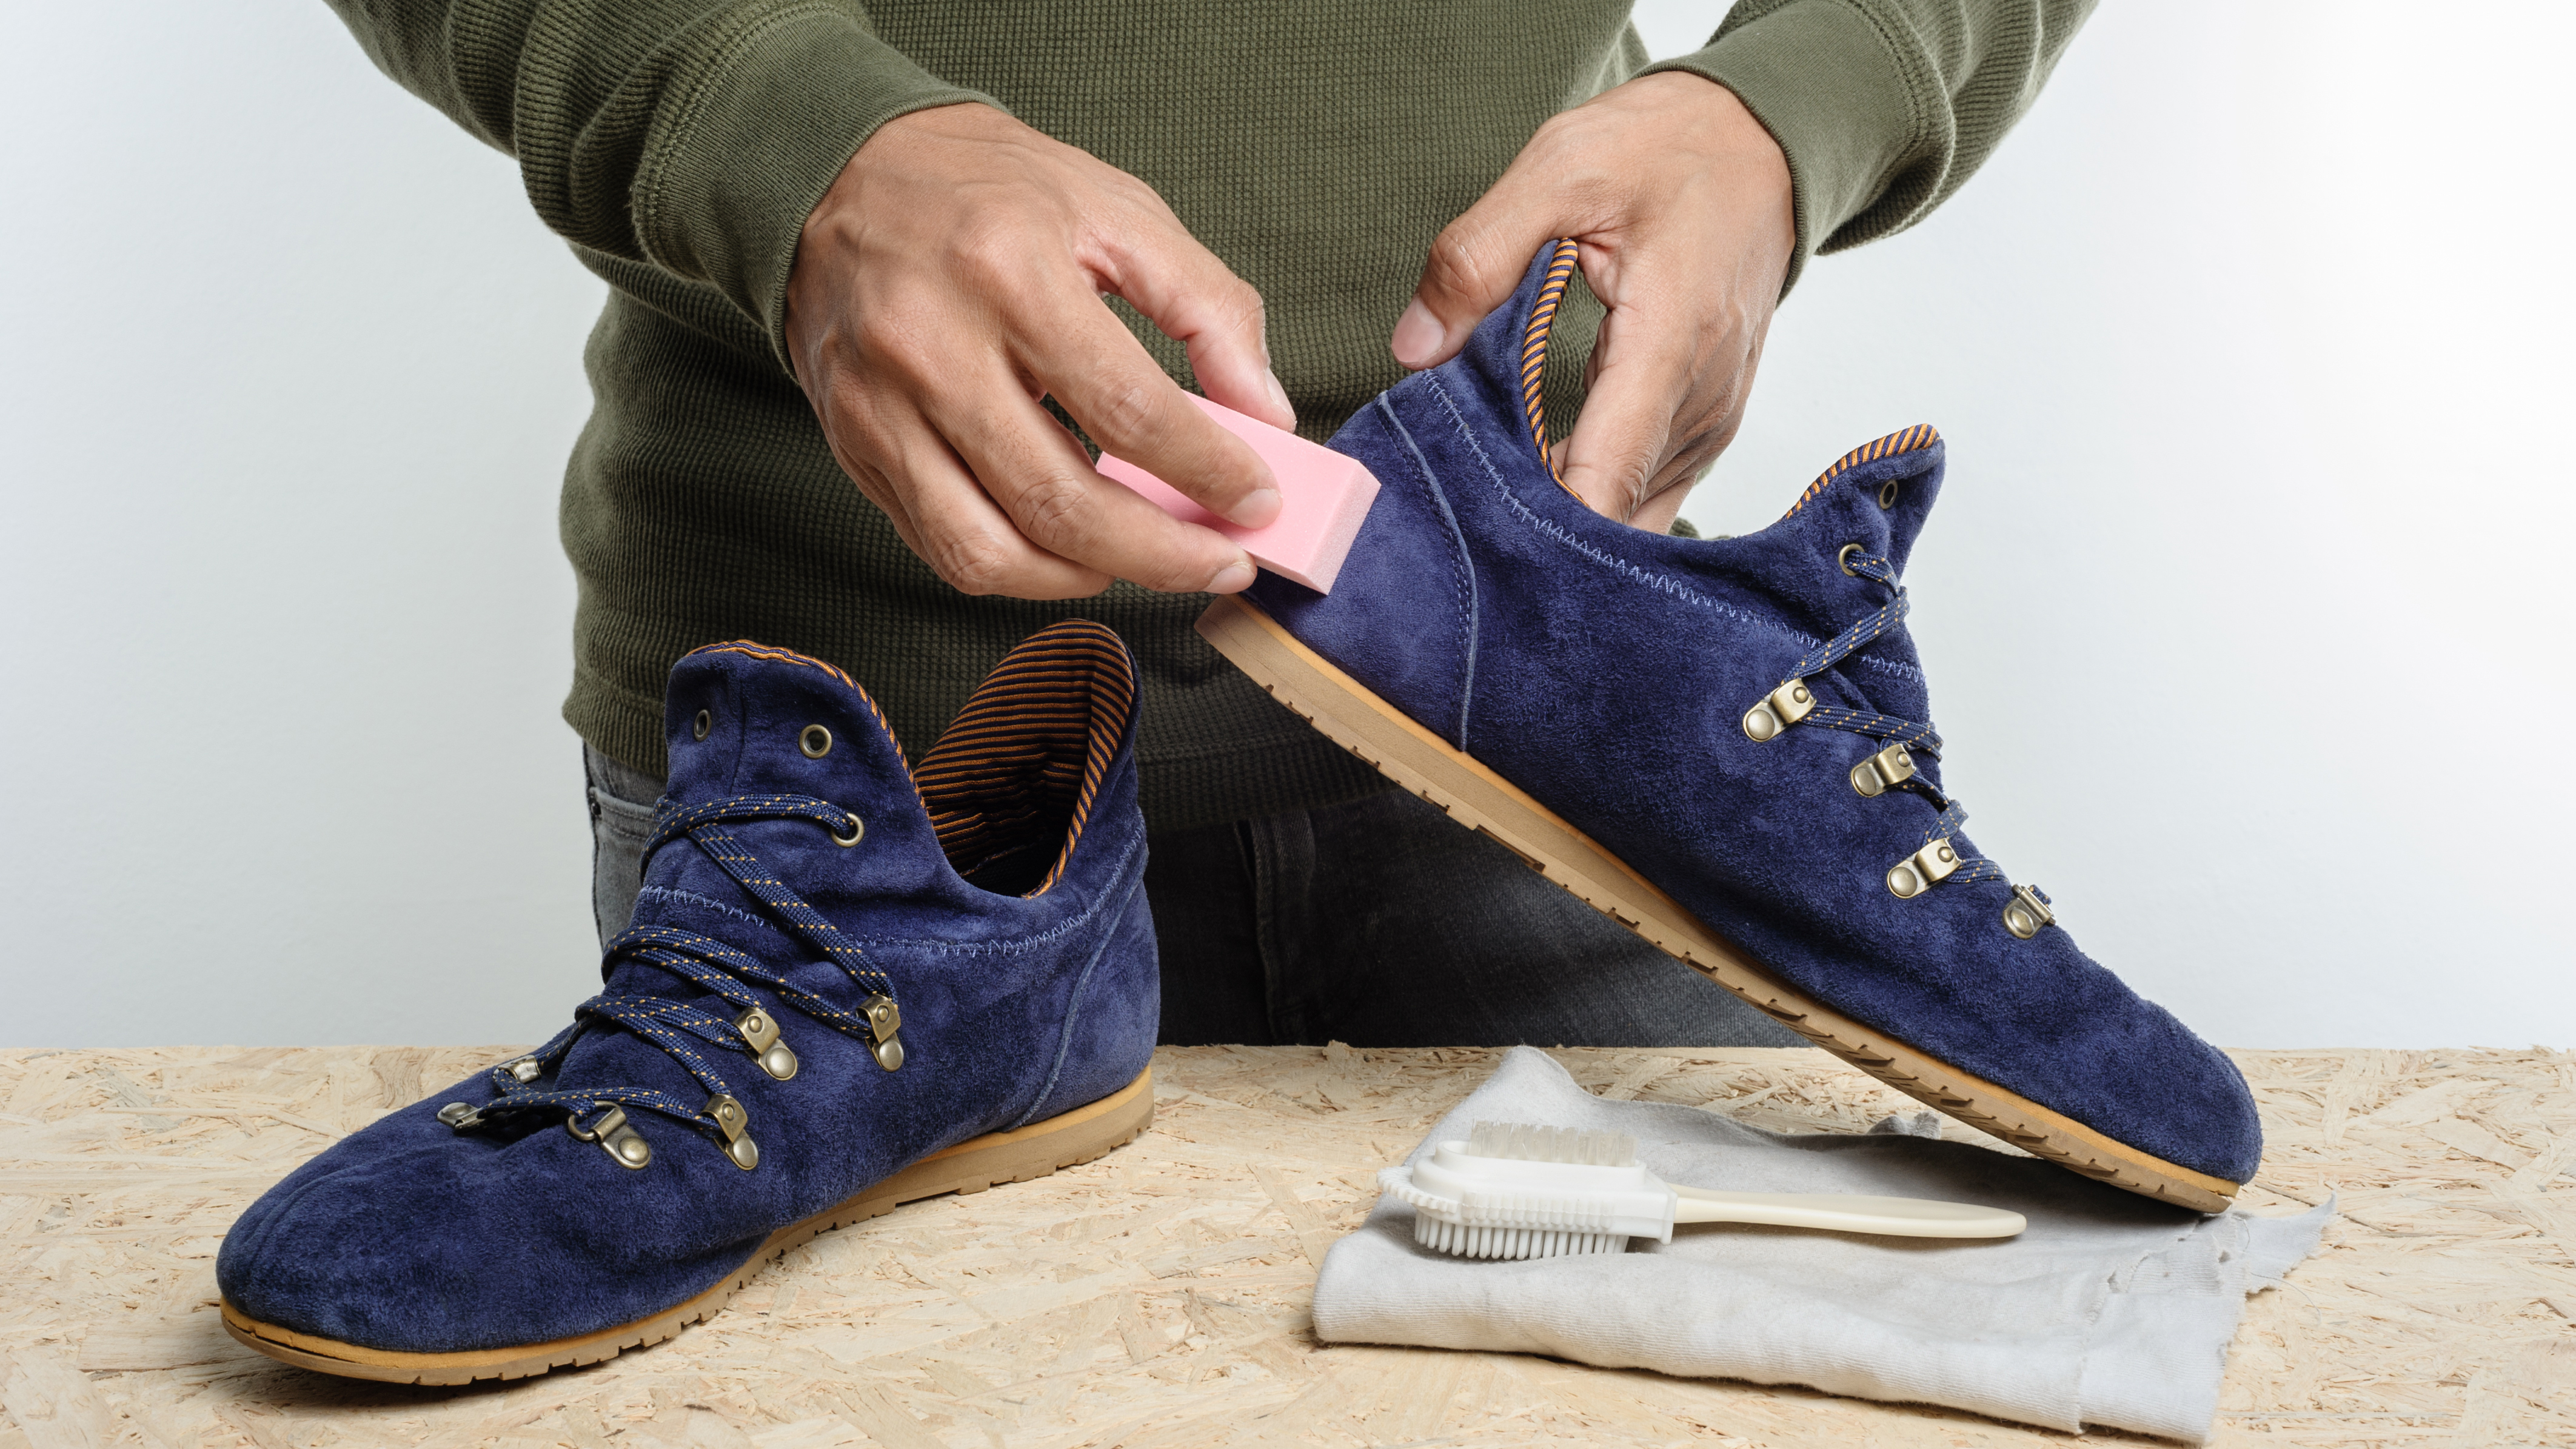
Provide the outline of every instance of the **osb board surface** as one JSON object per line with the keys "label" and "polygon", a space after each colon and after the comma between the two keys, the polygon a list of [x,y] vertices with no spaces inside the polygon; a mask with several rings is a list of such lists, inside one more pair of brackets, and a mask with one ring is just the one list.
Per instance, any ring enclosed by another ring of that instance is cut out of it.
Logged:
{"label": "osb board surface", "polygon": [[[1804,1390],[1603,1371],[1529,1357],[1316,1345],[1307,1314],[1315,1261],[1365,1213],[1375,1169],[1401,1155],[1496,1059],[1491,1052],[1331,1049],[1170,1049],[1159,1055],[1156,1130],[1108,1159],[1049,1179],[915,1205],[793,1252],[712,1322],[590,1370],[471,1390],[386,1387],[316,1377],[239,1350],[215,1326],[211,1259],[226,1225],[268,1182],[339,1135],[503,1055],[494,1049],[167,1050],[0,1053],[0,1403],[0,1449],[115,1445],[682,1445],[807,1449],[846,1444],[1122,1449],[1231,1444],[1629,1444],[1995,1446],[2068,1442],[2068,1437],[1948,1412],[1836,1399]],[[2563,1181],[2576,1102],[2576,1054],[2447,1052],[2239,1053],[2263,1103],[2272,1147],[2249,1203],[2278,1206],[2343,1195],[2326,1250],[2252,1305],[2229,1362],[2218,1444],[2576,1445],[2576,1189]],[[1913,1104],[1813,1051],[1560,1051],[1583,1083],[1608,1095],[1706,1105],[1773,1129],[1852,1130]]]}

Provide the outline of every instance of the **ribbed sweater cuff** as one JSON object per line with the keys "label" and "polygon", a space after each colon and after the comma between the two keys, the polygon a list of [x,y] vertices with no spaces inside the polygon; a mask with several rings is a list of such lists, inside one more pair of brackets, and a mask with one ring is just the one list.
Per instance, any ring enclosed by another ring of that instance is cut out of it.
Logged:
{"label": "ribbed sweater cuff", "polygon": [[743,8],[740,22],[709,35],[673,88],[674,100],[655,121],[633,191],[637,236],[649,259],[676,273],[709,281],[758,322],[782,365],[792,371],[784,344],[787,281],[803,223],[846,163],[878,126],[914,110],[991,98],[932,77],[870,33],[845,7],[809,1]]}
{"label": "ribbed sweater cuff", "polygon": [[1923,122],[1899,55],[1876,24],[1857,7],[1834,0],[1790,4],[1723,34],[1700,51],[1650,66],[1645,73],[1677,70],[1699,75],[1731,90],[1780,144],[1792,175],[1798,244],[1782,289],[1794,286],[1809,255],[1829,242],[1836,230],[1870,204],[1913,147]]}

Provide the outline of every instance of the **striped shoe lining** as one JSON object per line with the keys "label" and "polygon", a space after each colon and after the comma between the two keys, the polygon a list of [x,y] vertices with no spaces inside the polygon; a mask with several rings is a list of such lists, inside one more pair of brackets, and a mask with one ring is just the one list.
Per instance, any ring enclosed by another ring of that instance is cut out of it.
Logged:
{"label": "striped shoe lining", "polygon": [[1557,240],[1525,327],[1520,355],[1520,382],[1527,426],[1534,445],[1553,478],[1572,495],[1550,446],[1543,396],[1548,345],[1552,326],[1577,265],[1578,244],[1570,238]]}
{"label": "striped shoe lining", "polygon": [[1916,425],[1873,441],[1844,455],[1820,474],[1782,516],[1792,516],[1817,497],[1837,478],[1857,465],[1929,446],[1938,440],[1938,431],[1929,425]]}
{"label": "striped shoe lining", "polygon": [[1135,685],[1132,663],[1114,630],[1075,618],[1050,625],[1020,644],[995,667],[914,772],[916,784],[950,862],[970,883],[997,893],[1037,896],[1053,885],[1068,865],[1133,708]]}

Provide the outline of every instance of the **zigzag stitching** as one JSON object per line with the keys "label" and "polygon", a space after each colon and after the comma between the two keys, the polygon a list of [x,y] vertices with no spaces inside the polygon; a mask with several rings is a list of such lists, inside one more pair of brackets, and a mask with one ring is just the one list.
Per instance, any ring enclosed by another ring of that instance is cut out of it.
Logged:
{"label": "zigzag stitching", "polygon": [[1427,493],[1448,531],[1453,573],[1453,589],[1459,601],[1462,618],[1456,747],[1466,750],[1471,709],[1478,638],[1477,602],[1472,562],[1460,525],[1436,477],[1382,393],[1374,405],[1395,437],[1403,444]]}
{"label": "zigzag stitching", "polygon": [[[980,942],[960,942],[935,938],[907,938],[849,935],[851,942],[877,950],[900,949],[939,954],[980,955],[1004,955],[1043,945],[1080,929],[1099,915],[1114,893],[1123,904],[1125,893],[1104,892],[1075,916],[1041,932],[996,941]],[[1108,873],[1111,879],[1123,878],[1145,840],[1140,834],[1127,848]]]}
{"label": "zigzag stitching", "polygon": [[[1535,514],[1512,492],[1474,436],[1459,407],[1434,373],[1419,374],[1427,380],[1506,505],[1524,522],[1585,557],[1638,582],[1667,593],[1683,601],[1798,642],[1803,652],[1821,646],[1823,640],[1699,593],[1671,579],[1600,552]],[[1924,673],[1918,668],[1863,655],[1855,655],[1850,658],[1901,678],[1921,682]]]}
{"label": "zigzag stitching", "polygon": [[783,934],[775,924],[757,915],[690,891],[665,886],[645,885],[639,889],[637,898],[690,904],[706,908],[731,918],[751,923],[775,934]]}

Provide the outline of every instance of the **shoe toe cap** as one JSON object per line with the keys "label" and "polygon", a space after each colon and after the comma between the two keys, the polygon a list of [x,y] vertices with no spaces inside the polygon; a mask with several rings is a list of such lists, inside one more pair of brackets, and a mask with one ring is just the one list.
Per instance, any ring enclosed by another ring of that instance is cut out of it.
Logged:
{"label": "shoe toe cap", "polygon": [[751,1249],[690,1219],[685,1165],[662,1163],[631,1173],[553,1127],[513,1134],[454,1133],[434,1119],[435,1105],[424,1102],[346,1139],[272,1189],[234,1225],[217,1257],[222,1295],[237,1312],[263,1324],[347,1345],[392,1352],[445,1353],[542,1344],[627,1325],[684,1301],[720,1281]]}
{"label": "shoe toe cap", "polygon": [[2237,1184],[2250,1181],[2261,1165],[2262,1130],[2255,1101],[2241,1071],[2223,1052],[2197,1037],[2162,1009],[2141,1001],[2143,1020],[2107,1055],[2117,1064],[2111,1076],[2117,1087],[2092,1092],[2086,1119],[2134,1146],[2183,1167]]}
{"label": "shoe toe cap", "polygon": [[2251,1179],[2261,1162],[2262,1130],[2254,1099],[2235,1062],[2158,1005],[2145,999],[2066,943],[2060,943],[2054,969],[2020,976],[1999,970],[1987,978],[1969,1008],[1923,1032],[1941,1056],[2130,1148],[2195,1173],[2240,1184]]}
{"label": "shoe toe cap", "polygon": [[1769,933],[1767,955],[1790,966],[1784,974],[1836,1008],[1945,1064],[1994,1084],[2137,1152],[2230,1184],[2249,1181],[2260,1164],[2262,1133],[2255,1102],[2240,1071],[2228,1057],[2083,953],[2063,930],[2051,928],[2034,941],[2015,941],[1995,925],[1991,899],[1962,890],[1919,913],[1914,932],[1873,932],[1858,950],[1818,949],[1822,935],[1793,920]]}

